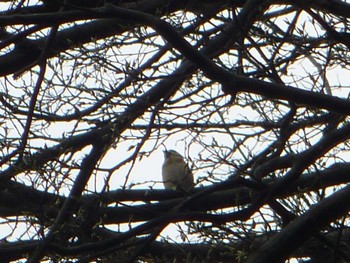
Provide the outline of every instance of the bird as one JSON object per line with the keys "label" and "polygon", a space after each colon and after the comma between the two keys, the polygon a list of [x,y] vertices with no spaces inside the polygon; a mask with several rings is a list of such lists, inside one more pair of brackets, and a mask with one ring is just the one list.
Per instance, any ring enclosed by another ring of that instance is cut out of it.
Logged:
{"label": "bird", "polygon": [[174,150],[164,150],[164,162],[162,166],[162,174],[163,182],[165,189],[170,189],[183,191],[187,191],[191,190],[194,186],[194,181],[192,172],[188,165],[185,161],[182,155]]}

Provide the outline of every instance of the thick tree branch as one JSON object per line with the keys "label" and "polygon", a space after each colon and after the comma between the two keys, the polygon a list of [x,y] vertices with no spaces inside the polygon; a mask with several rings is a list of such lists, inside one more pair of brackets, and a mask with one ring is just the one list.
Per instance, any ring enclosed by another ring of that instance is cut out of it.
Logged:
{"label": "thick tree branch", "polygon": [[248,258],[247,263],[257,263],[274,262],[278,263],[289,257],[295,251],[300,247],[312,236],[328,226],[332,222],[347,213],[350,209],[350,186],[346,187],[323,200],[302,215],[295,219],[280,232],[275,235],[267,242],[263,245],[252,255]]}

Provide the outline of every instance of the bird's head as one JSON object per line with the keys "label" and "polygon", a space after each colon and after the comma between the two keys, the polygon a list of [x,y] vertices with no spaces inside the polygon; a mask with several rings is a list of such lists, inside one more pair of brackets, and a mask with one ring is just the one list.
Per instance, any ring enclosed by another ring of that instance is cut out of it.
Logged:
{"label": "bird's head", "polygon": [[165,150],[164,152],[164,156],[165,160],[170,159],[179,159],[183,160],[183,156],[174,150]]}

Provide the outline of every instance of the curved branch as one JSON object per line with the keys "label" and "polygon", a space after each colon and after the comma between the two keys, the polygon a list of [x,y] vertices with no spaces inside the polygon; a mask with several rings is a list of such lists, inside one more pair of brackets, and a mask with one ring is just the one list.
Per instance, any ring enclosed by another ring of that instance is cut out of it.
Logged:
{"label": "curved branch", "polygon": [[294,220],[278,233],[271,238],[254,253],[248,258],[247,263],[262,263],[269,262],[274,263],[282,262],[314,235],[326,227],[333,221],[347,213],[350,209],[350,197],[350,186],[348,186],[321,201],[316,205],[302,215],[298,217]]}

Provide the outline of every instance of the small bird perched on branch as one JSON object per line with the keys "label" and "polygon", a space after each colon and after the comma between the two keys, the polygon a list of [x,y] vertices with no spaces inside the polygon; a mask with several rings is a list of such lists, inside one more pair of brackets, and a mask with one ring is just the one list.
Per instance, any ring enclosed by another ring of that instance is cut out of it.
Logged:
{"label": "small bird perched on branch", "polygon": [[187,191],[191,190],[194,186],[194,181],[192,172],[188,166],[188,165],[184,160],[183,156],[177,152],[173,150],[166,151],[164,153],[164,157],[165,159],[162,168],[162,172],[163,182],[165,189],[169,189]]}

